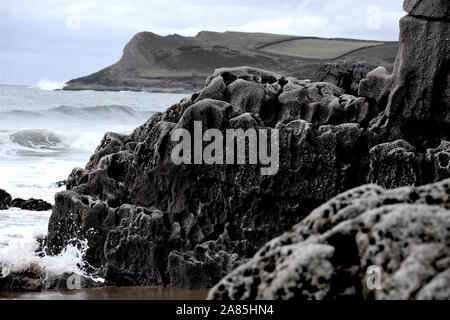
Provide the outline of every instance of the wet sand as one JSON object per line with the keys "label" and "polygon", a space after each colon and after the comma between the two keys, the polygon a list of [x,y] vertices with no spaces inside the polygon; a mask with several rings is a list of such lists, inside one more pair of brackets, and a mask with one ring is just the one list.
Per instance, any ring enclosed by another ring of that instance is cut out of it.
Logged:
{"label": "wet sand", "polygon": [[51,291],[46,291],[34,293],[0,293],[0,299],[31,300],[203,300],[207,297],[208,289],[197,290],[179,289],[159,287],[103,287],[101,288],[94,288],[77,290]]}

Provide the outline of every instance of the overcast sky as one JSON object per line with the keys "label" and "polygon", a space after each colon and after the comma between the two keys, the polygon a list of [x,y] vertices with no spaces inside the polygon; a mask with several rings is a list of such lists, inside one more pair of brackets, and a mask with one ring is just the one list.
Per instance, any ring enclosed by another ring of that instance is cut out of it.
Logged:
{"label": "overcast sky", "polygon": [[193,36],[202,30],[264,32],[305,36],[338,37],[385,40],[398,40],[398,20],[404,13],[402,9],[402,0],[247,0],[169,0],[76,0],[72,1],[56,0],[0,0],[0,84],[35,84],[42,80],[61,82],[92,73],[117,61],[121,56],[123,47],[135,33],[142,31],[150,31],[163,35],[176,33],[187,36]]}

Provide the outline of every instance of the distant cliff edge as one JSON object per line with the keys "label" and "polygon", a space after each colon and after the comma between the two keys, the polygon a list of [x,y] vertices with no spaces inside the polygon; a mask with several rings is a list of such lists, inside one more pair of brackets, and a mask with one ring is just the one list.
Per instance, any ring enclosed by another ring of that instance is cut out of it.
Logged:
{"label": "distant cliff edge", "polygon": [[374,66],[383,65],[389,68],[393,63],[398,50],[398,43],[347,39],[328,39],[308,37],[297,37],[282,35],[258,33],[224,32],[224,33],[202,31],[194,37],[185,37],[177,35],[160,36],[150,32],[142,32],[135,35],[124,49],[122,58],[115,64],[90,75],[69,81],[63,90],[119,90],[169,92],[194,92],[204,87],[204,79],[220,67],[232,67],[245,65],[269,70],[302,79],[311,79],[319,81],[339,82],[339,85],[351,91],[352,83],[346,83],[346,79],[363,78]]}

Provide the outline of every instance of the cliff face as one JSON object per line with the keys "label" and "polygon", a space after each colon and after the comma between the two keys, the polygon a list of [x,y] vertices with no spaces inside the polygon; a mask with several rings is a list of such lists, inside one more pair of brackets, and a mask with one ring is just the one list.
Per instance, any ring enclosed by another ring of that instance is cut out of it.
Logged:
{"label": "cliff face", "polygon": [[[199,90],[203,87],[205,78],[217,68],[224,67],[248,66],[270,70],[278,73],[303,79],[315,79],[315,75],[322,63],[346,61],[350,63],[370,63],[391,66],[398,48],[398,43],[336,39],[301,38],[281,35],[232,32],[219,33],[215,32],[200,32],[196,37],[185,37],[177,35],[161,36],[148,32],[143,32],[134,36],[124,49],[122,58],[115,64],[91,75],[69,81],[64,90],[92,89],[97,90],[138,90],[184,92],[191,92]],[[310,51],[314,51],[318,54],[311,56]]]}

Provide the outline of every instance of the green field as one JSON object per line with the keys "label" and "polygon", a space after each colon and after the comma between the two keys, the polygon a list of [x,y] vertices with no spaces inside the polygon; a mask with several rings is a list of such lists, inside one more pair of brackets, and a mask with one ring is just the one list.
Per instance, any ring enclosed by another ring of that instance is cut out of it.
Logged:
{"label": "green field", "polygon": [[280,42],[268,45],[260,49],[262,51],[274,54],[285,55],[296,57],[312,59],[334,59],[355,50],[359,49],[384,44],[379,42],[358,41],[350,40],[318,39],[306,39],[298,39]]}

